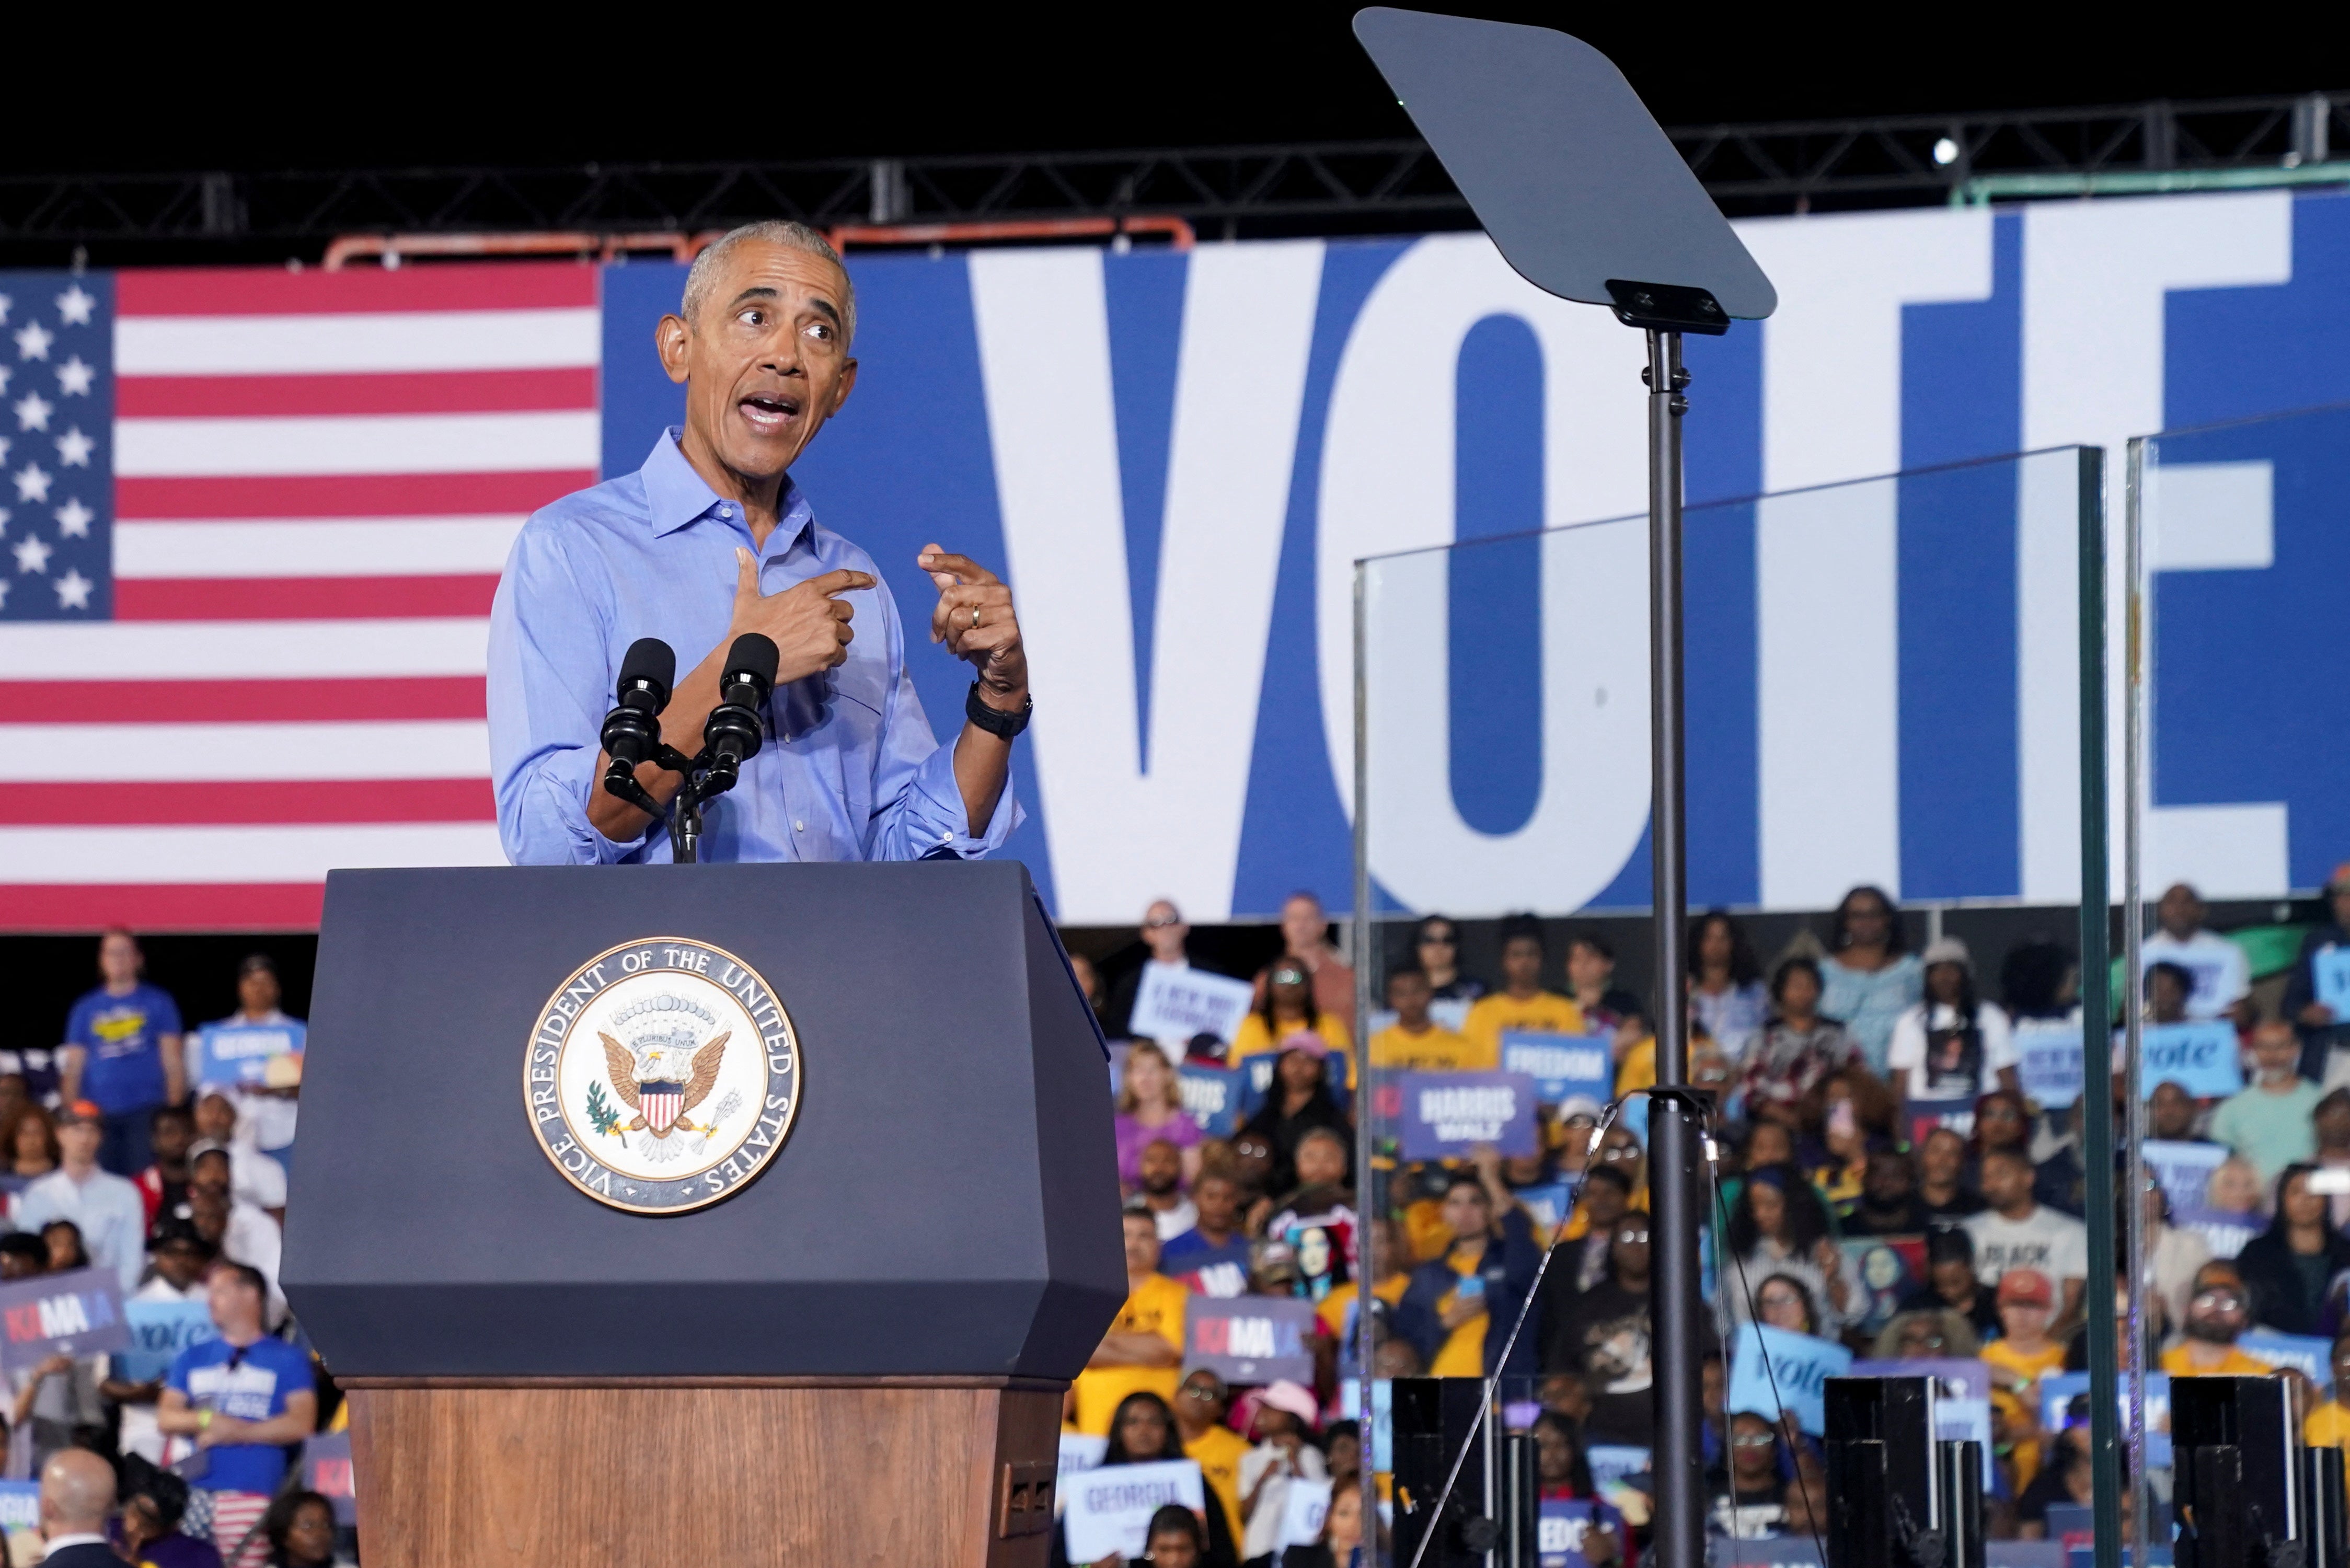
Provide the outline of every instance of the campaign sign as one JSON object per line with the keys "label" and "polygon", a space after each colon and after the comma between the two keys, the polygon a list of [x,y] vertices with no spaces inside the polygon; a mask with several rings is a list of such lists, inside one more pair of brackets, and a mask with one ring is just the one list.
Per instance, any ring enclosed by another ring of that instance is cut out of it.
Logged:
{"label": "campaign sign", "polygon": [[1059,1436],[1057,1471],[1064,1483],[1072,1475],[1098,1467],[1106,1452],[1108,1440],[1106,1436],[1064,1431]]}
{"label": "campaign sign", "polygon": [[1593,1530],[1612,1528],[1613,1511],[1604,1504],[1587,1501],[1545,1500],[1539,1504],[1536,1547],[1539,1568],[1589,1568],[1589,1560],[1585,1549],[1587,1537]]}
{"label": "campaign sign", "polygon": [[1651,1449],[1629,1445],[1594,1444],[1586,1447],[1586,1457],[1596,1490],[1603,1490],[1651,1469],[1653,1461]]}
{"label": "campaign sign", "polygon": [[1214,1299],[1194,1295],[1186,1305],[1184,1372],[1206,1367],[1233,1385],[1265,1385],[1282,1378],[1310,1385],[1314,1377],[1312,1342],[1316,1315],[1316,1303],[1298,1299],[1253,1296]]}
{"label": "campaign sign", "polygon": [[1245,1068],[1221,1069],[1186,1064],[1178,1070],[1179,1087],[1183,1107],[1207,1136],[1227,1139],[1233,1135],[1241,1122]]}
{"label": "campaign sign", "polygon": [[205,1025],[196,1033],[196,1063],[192,1075],[198,1084],[212,1085],[256,1085],[264,1083],[270,1059],[299,1054],[305,1049],[307,1028],[303,1022],[290,1021],[272,1024],[226,1023]]}
{"label": "campaign sign", "polygon": [[1526,1031],[1505,1031],[1500,1036],[1502,1069],[1533,1076],[1540,1102],[1553,1106],[1579,1096],[1604,1105],[1614,1098],[1615,1070],[1611,1038],[1605,1034],[1574,1035]]}
{"label": "campaign sign", "polygon": [[41,1523],[39,1511],[39,1483],[36,1480],[0,1481],[0,1531],[12,1535],[20,1532],[39,1532]]}
{"label": "campaign sign", "polygon": [[2233,1024],[2223,1020],[2151,1025],[2142,1032],[2140,1093],[2145,1096],[2163,1081],[2176,1082],[2196,1099],[2223,1098],[2243,1089],[2238,1039]]}
{"label": "campaign sign", "polygon": [[1204,1492],[1201,1469],[1194,1460],[1181,1459],[1099,1468],[1084,1471],[1060,1490],[1066,1503],[1063,1520],[1067,1559],[1074,1563],[1094,1563],[1114,1554],[1122,1560],[1140,1559],[1146,1551],[1149,1518],[1161,1506],[1177,1503],[1204,1514]]}
{"label": "campaign sign", "polygon": [[[2170,1431],[2170,1379],[2168,1374],[2150,1372],[2146,1376],[2145,1418],[2147,1432],[2147,1462],[2149,1468],[2169,1468],[2173,1462]],[[2089,1376],[2085,1373],[2045,1374],[2036,1382],[2041,1402],[2040,1419],[2044,1431],[2060,1432],[2068,1425],[2068,1413],[2072,1401],[2089,1393]],[[2126,1378],[2117,1391],[2117,1405],[2122,1428],[2126,1431],[2130,1424],[2128,1403],[2129,1393]]]}
{"label": "campaign sign", "polygon": [[113,1271],[92,1268],[36,1277],[0,1287],[0,1372],[23,1370],[55,1354],[80,1356],[128,1348],[132,1342],[125,1323],[118,1275]]}
{"label": "campaign sign", "polygon": [[1986,1494],[1994,1484],[1996,1471],[1991,1440],[1989,1367],[1981,1359],[1928,1358],[1877,1360],[1865,1358],[1854,1361],[1845,1375],[1854,1376],[1925,1376],[1936,1379],[1936,1437],[1938,1440],[1972,1440],[1980,1442]]}
{"label": "campaign sign", "polygon": [[2201,1208],[2205,1205],[2210,1175],[2230,1152],[2225,1146],[2214,1143],[2149,1139],[2144,1146],[2144,1161],[2167,1197],[2174,1211],[2189,1208]]}
{"label": "campaign sign", "polygon": [[2078,1101],[2084,1076],[2084,1044],[2080,1029],[2055,1024],[2028,1023],[2016,1027],[2014,1042],[2020,1055],[2018,1073],[2023,1094],[2044,1109],[2067,1107]]}
{"label": "campaign sign", "polygon": [[2332,1393],[2331,1343],[2324,1338],[2284,1334],[2259,1327],[2241,1335],[2236,1344],[2244,1352],[2275,1366],[2293,1368],[2310,1379],[2323,1395]]}
{"label": "campaign sign", "polygon": [[1318,1541],[1332,1497],[1333,1482],[1328,1480],[1314,1480],[1294,1476],[1287,1484],[1279,1544],[1283,1548],[1293,1545],[1311,1545]]}
{"label": "campaign sign", "polygon": [[2061,1543],[2068,1553],[2094,1548],[2095,1532],[2094,1511],[2090,1507],[2068,1503],[2050,1503],[2045,1510],[2045,1526],[2048,1539]]}
{"label": "campaign sign", "polygon": [[1400,1155],[1406,1160],[1434,1160],[1467,1157],[1477,1146],[1491,1145],[1504,1157],[1531,1156],[1540,1152],[1535,1116],[1537,1097],[1534,1078],[1519,1073],[1413,1073],[1401,1075]]}
{"label": "campaign sign", "polygon": [[1575,1180],[1567,1179],[1514,1189],[1513,1196],[1534,1219],[1537,1231],[1545,1238],[1555,1233],[1572,1214],[1577,1184]]}
{"label": "campaign sign", "polygon": [[2171,1222],[2176,1228],[2191,1230],[2204,1236],[2214,1259],[2233,1260],[2247,1242],[2265,1228],[2265,1222],[2257,1214],[2242,1214],[2210,1209],[2199,1202],[2193,1205],[2174,1205]]}
{"label": "campaign sign", "polygon": [[304,1486],[327,1497],[332,1505],[338,1524],[349,1526],[357,1523],[356,1498],[350,1436],[346,1432],[311,1435],[302,1445],[301,1468]]}
{"label": "campaign sign", "polygon": [[122,1305],[130,1342],[130,1346],[113,1355],[112,1376],[122,1381],[140,1383],[161,1380],[182,1349],[218,1337],[206,1301],[166,1302],[127,1300]]}
{"label": "campaign sign", "polygon": [[2316,1000],[2333,1010],[2337,1023],[2350,1021],[2350,948],[2329,946],[2312,955],[2313,983]]}
{"label": "campaign sign", "polygon": [[1253,1002],[1251,983],[1192,968],[1179,970],[1155,962],[1145,962],[1130,1017],[1129,1033],[1138,1037],[1181,1044],[1201,1033],[1210,1033],[1229,1044],[1234,1039]]}
{"label": "campaign sign", "polygon": [[1853,1352],[1833,1342],[1752,1322],[1742,1324],[1731,1349],[1731,1374],[1726,1408],[1732,1413],[1751,1412],[1770,1419],[1784,1410],[1794,1413],[1802,1430],[1816,1436],[1825,1436],[1824,1381],[1845,1374],[1854,1360]]}

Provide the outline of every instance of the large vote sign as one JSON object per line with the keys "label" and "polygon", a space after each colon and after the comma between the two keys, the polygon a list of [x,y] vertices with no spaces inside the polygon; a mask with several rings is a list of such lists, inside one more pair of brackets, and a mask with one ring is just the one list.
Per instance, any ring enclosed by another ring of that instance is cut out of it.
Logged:
{"label": "large vote sign", "polygon": [[201,1299],[186,1302],[125,1301],[122,1311],[130,1344],[113,1355],[113,1376],[127,1382],[148,1382],[161,1379],[181,1350],[219,1337],[206,1302]]}
{"label": "large vote sign", "polygon": [[1114,1554],[1127,1561],[1145,1555],[1149,1519],[1160,1507],[1176,1503],[1204,1513],[1205,1502],[1201,1472],[1196,1461],[1182,1459],[1098,1468],[1081,1472],[1059,1487],[1064,1504],[1063,1522],[1067,1557],[1072,1563],[1093,1563]]}
{"label": "large vote sign", "polygon": [[1211,1369],[1232,1385],[1263,1385],[1283,1379],[1310,1384],[1314,1375],[1312,1343],[1316,1315],[1315,1304],[1300,1299],[1253,1296],[1217,1299],[1194,1294],[1186,1310],[1184,1369]]}
{"label": "large vote sign", "polygon": [[112,1270],[90,1268],[39,1276],[0,1287],[0,1371],[14,1372],[27,1368],[54,1354],[79,1356],[123,1349],[130,1345],[118,1276]]}
{"label": "large vote sign", "polygon": [[1604,1106],[1614,1099],[1615,1066],[1609,1035],[1565,1035],[1537,1032],[1509,1031],[1501,1033],[1501,1065],[1504,1071],[1531,1075],[1542,1104],[1557,1105],[1575,1097],[1587,1098]]}
{"label": "large vote sign", "polygon": [[196,1032],[192,1077],[201,1085],[228,1087],[259,1085],[266,1081],[272,1061],[302,1054],[306,1046],[307,1026],[300,1020],[274,1024],[224,1023],[205,1025]]}
{"label": "large vote sign", "polygon": [[2142,1031],[2140,1091],[2147,1095],[2163,1081],[2176,1082],[2195,1098],[2222,1098],[2239,1092],[2244,1086],[2238,1038],[2233,1024],[2222,1020],[2150,1025]]}
{"label": "large vote sign", "polygon": [[1825,1434],[1824,1384],[1828,1377],[1843,1376],[1854,1362],[1853,1352],[1837,1343],[1751,1322],[1742,1324],[1732,1345],[1727,1407],[1731,1413],[1749,1412],[1772,1418],[1785,1411],[1794,1415],[1802,1430],[1818,1437]]}
{"label": "large vote sign", "polygon": [[1399,1152],[1406,1160],[1434,1160],[1466,1157],[1480,1146],[1492,1146],[1504,1157],[1530,1156],[1540,1152],[1535,1114],[1539,1096],[1533,1077],[1522,1073],[1409,1073],[1399,1076]]}

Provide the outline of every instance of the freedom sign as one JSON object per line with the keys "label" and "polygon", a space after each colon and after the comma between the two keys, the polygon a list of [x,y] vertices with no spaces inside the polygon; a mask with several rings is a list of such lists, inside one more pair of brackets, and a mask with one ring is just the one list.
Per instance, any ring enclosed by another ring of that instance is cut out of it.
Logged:
{"label": "freedom sign", "polygon": [[2140,1095],[2149,1095],[2154,1086],[2165,1081],[2176,1082],[2196,1099],[2224,1098],[2244,1088],[2235,1026],[2223,1020],[2152,1025],[2142,1032]]}
{"label": "freedom sign", "polygon": [[1128,1027],[1135,1036],[1181,1044],[1199,1033],[1208,1033],[1231,1044],[1253,1004],[1253,987],[1247,982],[1193,968],[1177,969],[1153,961],[1145,963]]}
{"label": "freedom sign", "polygon": [[1184,1371],[1209,1368],[1232,1385],[1262,1385],[1283,1379],[1310,1384],[1314,1375],[1312,1338],[1316,1317],[1315,1303],[1293,1298],[1246,1296],[1220,1299],[1193,1295],[1186,1308]]}
{"label": "freedom sign", "polygon": [[1181,1459],[1099,1468],[1082,1472],[1060,1487],[1066,1504],[1063,1520],[1067,1557],[1072,1563],[1093,1563],[1113,1555],[1122,1560],[1139,1559],[1146,1552],[1149,1519],[1159,1507],[1176,1503],[1204,1514],[1204,1493],[1201,1469],[1194,1460]]}
{"label": "freedom sign", "polygon": [[31,1367],[53,1354],[80,1356],[128,1348],[131,1342],[125,1322],[118,1277],[113,1271],[90,1268],[37,1277],[0,1287],[0,1371],[14,1372]]}
{"label": "freedom sign", "polygon": [[1804,1432],[1825,1436],[1824,1384],[1828,1377],[1844,1376],[1854,1361],[1853,1353],[1839,1344],[1750,1321],[1742,1325],[1732,1345],[1731,1374],[1726,1406],[1732,1413],[1750,1412],[1771,1419],[1784,1410],[1794,1414]]}
{"label": "freedom sign", "polygon": [[258,1085],[265,1082],[269,1064],[275,1058],[301,1054],[306,1047],[307,1027],[302,1022],[290,1020],[279,1024],[225,1023],[207,1025],[196,1032],[196,1062],[192,1076],[200,1085],[226,1086]]}
{"label": "freedom sign", "polygon": [[1399,1123],[1399,1155],[1406,1160],[1436,1160],[1466,1157],[1479,1145],[1490,1145],[1504,1157],[1531,1156],[1540,1152],[1535,1119],[1538,1096],[1534,1077],[1523,1073],[1415,1073],[1401,1075],[1401,1103]]}
{"label": "freedom sign", "polygon": [[1500,1035],[1502,1066],[1504,1071],[1533,1076],[1541,1103],[1555,1105],[1574,1097],[1586,1097],[1603,1106],[1614,1098],[1615,1068],[1610,1038],[1604,1034],[1573,1035],[1527,1031],[1506,1031]]}

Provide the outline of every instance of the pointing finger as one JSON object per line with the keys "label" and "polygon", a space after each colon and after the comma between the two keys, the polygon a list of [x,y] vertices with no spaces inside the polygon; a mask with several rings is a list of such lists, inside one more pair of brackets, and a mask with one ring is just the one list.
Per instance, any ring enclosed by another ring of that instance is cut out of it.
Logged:
{"label": "pointing finger", "polygon": [[738,568],[736,593],[738,599],[758,597],[757,566],[754,557],[748,549],[737,546],[734,551]]}
{"label": "pointing finger", "polygon": [[[965,556],[942,551],[936,545],[924,548],[918,559],[918,565],[936,579],[956,579],[968,584],[996,584],[999,580],[994,575]],[[949,580],[939,580],[940,587],[952,586]]]}
{"label": "pointing finger", "polygon": [[842,593],[870,588],[876,586],[877,579],[866,573],[850,569],[837,569],[807,580],[818,596],[827,597]]}

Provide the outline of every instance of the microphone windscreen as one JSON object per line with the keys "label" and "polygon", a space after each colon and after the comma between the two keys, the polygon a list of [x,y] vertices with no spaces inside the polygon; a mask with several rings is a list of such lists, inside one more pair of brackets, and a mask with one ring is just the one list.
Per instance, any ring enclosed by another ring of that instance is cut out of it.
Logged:
{"label": "microphone windscreen", "polygon": [[754,632],[741,635],[733,644],[727,662],[726,671],[730,678],[737,674],[754,675],[763,687],[772,687],[779,662],[779,652],[775,644],[765,635]]}
{"label": "microphone windscreen", "polygon": [[676,659],[673,649],[661,639],[645,637],[632,643],[625,655],[619,679],[619,689],[623,694],[640,683],[652,686],[657,691],[657,706],[665,705],[673,687]]}

